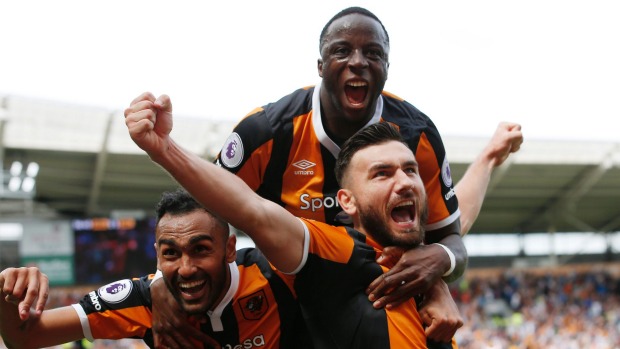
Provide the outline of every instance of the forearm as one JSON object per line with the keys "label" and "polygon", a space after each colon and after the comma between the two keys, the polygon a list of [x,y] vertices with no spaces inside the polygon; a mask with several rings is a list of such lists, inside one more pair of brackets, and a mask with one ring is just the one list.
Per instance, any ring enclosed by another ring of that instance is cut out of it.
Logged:
{"label": "forearm", "polygon": [[207,208],[211,209],[228,222],[242,230],[252,226],[255,211],[261,209],[257,199],[252,191],[238,178],[215,165],[186,150],[171,140],[170,145],[165,151],[159,154],[149,154],[152,160],[162,167],[199,202]]}
{"label": "forearm", "polygon": [[459,209],[461,213],[461,236],[465,236],[471,228],[479,215],[486,193],[494,167],[494,162],[483,154],[475,159],[473,163],[468,168],[461,180],[456,184],[455,189],[459,204]]}
{"label": "forearm", "polygon": [[76,313],[71,306],[44,311],[40,317],[35,317],[32,311],[30,317],[24,321],[19,318],[16,305],[6,302],[3,297],[0,301],[0,333],[5,343],[8,348],[38,348],[55,346],[70,342],[84,338],[81,325]]}
{"label": "forearm", "polygon": [[478,156],[469,167],[463,177],[455,187],[455,191],[457,195],[461,212],[461,235],[464,236],[472,227],[481,209],[490,181],[492,173],[496,167],[501,166],[511,154],[518,151],[523,141],[523,135],[519,124],[507,122],[503,122],[498,125],[497,129],[489,142]]}
{"label": "forearm", "polygon": [[[439,241],[438,243],[444,246],[452,252],[455,264],[452,272],[448,275],[443,275],[443,280],[446,282],[451,282],[462,276],[467,266],[468,257],[466,248],[460,235],[455,233],[446,236]],[[451,258],[446,250],[442,251],[447,263],[451,263]],[[444,269],[448,272],[450,266]]]}
{"label": "forearm", "polygon": [[0,334],[7,348],[23,348],[28,337],[27,328],[21,328],[24,322],[19,318],[17,305],[5,301],[6,294],[0,292]]}

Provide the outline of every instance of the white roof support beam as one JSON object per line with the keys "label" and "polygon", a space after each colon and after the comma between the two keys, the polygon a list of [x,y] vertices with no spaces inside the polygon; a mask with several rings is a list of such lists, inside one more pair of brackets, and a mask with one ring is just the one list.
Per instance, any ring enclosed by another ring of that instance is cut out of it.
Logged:
{"label": "white roof support beam", "polygon": [[95,215],[98,209],[97,204],[100,196],[102,179],[107,164],[108,150],[108,144],[110,137],[114,115],[112,112],[108,117],[106,125],[105,131],[100,150],[97,155],[95,168],[93,172],[94,174],[89,196],[87,209],[86,213],[90,216]]}

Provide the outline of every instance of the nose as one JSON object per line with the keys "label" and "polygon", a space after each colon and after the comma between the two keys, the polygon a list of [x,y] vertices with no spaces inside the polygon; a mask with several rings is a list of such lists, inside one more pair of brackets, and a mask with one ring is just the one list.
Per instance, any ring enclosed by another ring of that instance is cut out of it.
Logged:
{"label": "nose", "polygon": [[366,57],[361,49],[356,49],[352,51],[349,63],[350,66],[356,68],[363,68],[368,67],[368,62]]}
{"label": "nose", "polygon": [[413,178],[405,172],[402,170],[398,170],[395,175],[396,185],[396,191],[399,193],[410,191],[412,192],[415,187],[415,182]]}
{"label": "nose", "polygon": [[191,257],[187,256],[183,256],[180,260],[181,265],[180,266],[178,270],[178,272],[180,276],[185,278],[189,278],[195,273],[197,268]]}

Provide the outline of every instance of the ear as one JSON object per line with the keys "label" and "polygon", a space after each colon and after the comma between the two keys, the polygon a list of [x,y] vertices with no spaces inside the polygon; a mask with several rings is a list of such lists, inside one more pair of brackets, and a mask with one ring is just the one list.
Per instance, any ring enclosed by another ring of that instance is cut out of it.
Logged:
{"label": "ear", "polygon": [[357,210],[355,203],[356,203],[355,197],[353,195],[350,190],[346,189],[340,189],[337,193],[337,198],[340,205],[344,212],[351,216],[355,214]]}
{"label": "ear", "polygon": [[226,260],[229,264],[230,263],[236,260],[236,235],[232,234],[229,235],[226,245]]}
{"label": "ear", "polygon": [[323,61],[320,57],[318,60],[317,58],[317,66],[318,72],[320,77],[323,78],[323,72],[322,74],[323,65]]}

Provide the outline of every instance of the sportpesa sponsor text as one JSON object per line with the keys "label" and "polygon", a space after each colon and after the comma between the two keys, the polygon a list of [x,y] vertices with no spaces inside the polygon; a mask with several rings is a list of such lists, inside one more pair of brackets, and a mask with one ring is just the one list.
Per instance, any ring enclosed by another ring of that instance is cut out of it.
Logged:
{"label": "sportpesa sponsor text", "polygon": [[299,198],[301,203],[300,209],[305,210],[310,210],[314,212],[323,208],[324,207],[326,208],[339,207],[338,200],[334,197],[330,196],[326,196],[322,198],[315,197],[311,197],[309,193],[301,194]]}
{"label": "sportpesa sponsor text", "polygon": [[265,345],[264,335],[258,335],[253,338],[249,338],[244,340],[239,344],[235,345],[227,344],[222,346],[222,349],[251,349],[253,348],[264,347]]}

